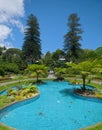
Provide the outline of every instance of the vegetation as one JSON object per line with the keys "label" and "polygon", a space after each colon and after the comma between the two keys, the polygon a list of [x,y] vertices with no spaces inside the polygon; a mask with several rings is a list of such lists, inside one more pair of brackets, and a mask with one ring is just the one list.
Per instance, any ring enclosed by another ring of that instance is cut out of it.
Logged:
{"label": "vegetation", "polygon": [[36,86],[29,84],[31,85],[16,86],[16,88],[8,88],[7,91],[7,95],[0,95],[0,100],[1,100],[0,104],[0,108],[1,108],[7,105],[8,104],[13,103],[11,102],[16,102],[20,100],[24,100],[24,99],[32,97],[37,93],[38,93],[38,90]]}
{"label": "vegetation", "polygon": [[68,19],[69,32],[64,36],[65,40],[64,41],[65,45],[64,43],[64,49],[67,54],[69,58],[69,61],[75,61],[79,56],[79,52],[81,48],[80,49],[81,45],[79,42],[82,38],[81,39],[80,33],[81,35],[82,31],[80,27],[79,20],[81,19],[76,15],[78,14],[73,13],[75,14],[71,14]]}
{"label": "vegetation", "polygon": [[[13,80],[19,80],[19,85],[17,89],[18,90],[13,90],[10,85],[0,87],[0,91],[9,88],[7,94],[7,96],[0,96],[0,107],[2,107],[12,102],[17,101],[28,98],[33,96],[33,94],[38,91],[37,90],[35,86],[30,85],[28,89],[28,87],[24,88],[23,86],[21,90],[21,83],[22,85],[21,79],[36,78],[36,82],[42,82],[38,79],[44,77],[45,79],[48,75],[48,71],[53,70],[55,74],[56,78],[61,80],[66,78],[67,79],[71,79],[72,84],[82,84],[82,90],[85,91],[86,89],[86,84],[89,85],[96,87],[95,94],[95,96],[101,98],[102,94],[100,92],[100,88],[102,91],[102,85],[97,84],[92,82],[94,80],[97,82],[102,82],[102,46],[97,48],[96,50],[86,49],[82,49],[81,46],[80,40],[82,39],[81,34],[82,34],[82,30],[80,27],[80,22],[79,24],[80,19],[77,14],[72,14],[69,16],[68,23],[69,30],[64,37],[64,50],[58,49],[53,52],[48,51],[47,53],[41,56],[41,44],[39,26],[38,22],[37,17],[32,14],[28,17],[27,24],[27,26],[25,30],[25,36],[23,45],[22,50],[21,50],[17,48],[11,48],[7,49],[6,47],[0,47],[0,82],[3,82],[7,80],[11,81],[14,77],[20,77]],[[14,86],[15,83],[11,85],[11,86]],[[0,126],[0,130],[2,127],[4,126]],[[25,82],[22,84],[26,84]]]}
{"label": "vegetation", "polygon": [[5,125],[0,123],[0,130],[16,130],[12,128],[11,127],[5,126]]}
{"label": "vegetation", "polygon": [[38,84],[39,80],[39,76],[44,75],[42,76],[46,76],[48,72],[48,70],[46,66],[45,65],[41,65],[33,64],[31,65],[29,65],[27,69],[27,70],[36,74],[36,81]]}
{"label": "vegetation", "polygon": [[41,55],[41,50],[40,37],[39,26],[36,16],[35,17],[32,13],[28,18],[27,23],[27,28],[25,30],[25,34],[24,43],[22,48],[23,54],[24,59],[29,63],[34,63],[40,59]]}
{"label": "vegetation", "polygon": [[93,126],[83,129],[81,130],[102,130],[102,123],[98,123],[100,124],[97,124]]}
{"label": "vegetation", "polygon": [[56,80],[60,81],[64,80],[64,75],[66,72],[66,68],[55,68],[54,72],[55,70],[55,76],[58,78]]}

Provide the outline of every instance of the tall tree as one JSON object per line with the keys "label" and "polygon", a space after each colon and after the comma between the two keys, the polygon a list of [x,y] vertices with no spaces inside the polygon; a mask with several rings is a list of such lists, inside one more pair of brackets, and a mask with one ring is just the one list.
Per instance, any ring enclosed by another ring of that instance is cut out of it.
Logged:
{"label": "tall tree", "polygon": [[69,28],[69,30],[65,36],[64,37],[64,50],[67,54],[67,55],[70,59],[72,61],[76,61],[74,60],[78,58],[78,53],[80,49],[81,46],[80,41],[82,39],[80,35],[82,33],[82,29],[80,27],[81,25],[79,23],[80,18],[77,16],[78,15],[74,13],[70,15],[68,19],[68,24],[67,24]]}
{"label": "tall tree", "polygon": [[27,26],[25,30],[25,34],[24,43],[22,49],[24,55],[24,59],[25,58],[27,62],[29,62],[33,63],[40,59],[41,54],[41,50],[40,35],[39,26],[36,16],[35,17],[32,13],[28,18],[27,22]]}

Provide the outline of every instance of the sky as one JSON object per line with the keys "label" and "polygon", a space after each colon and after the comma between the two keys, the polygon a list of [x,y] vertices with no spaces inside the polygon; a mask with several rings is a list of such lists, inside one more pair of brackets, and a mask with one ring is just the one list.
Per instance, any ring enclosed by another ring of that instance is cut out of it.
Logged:
{"label": "sky", "polygon": [[67,27],[68,19],[69,15],[73,13],[77,13],[78,17],[80,17],[80,21],[81,27],[83,31],[81,43],[83,49],[92,49],[94,50],[101,46],[102,46],[102,0],[0,0],[0,46],[5,46],[8,48],[17,48],[22,49],[23,44],[24,40],[24,31],[26,27],[26,24],[28,16],[32,13],[33,14],[37,17],[40,29],[41,37],[40,35],[41,43],[42,53],[46,53],[48,51],[53,52],[57,49],[63,49],[64,43],[64,36],[68,31],[68,25]]}

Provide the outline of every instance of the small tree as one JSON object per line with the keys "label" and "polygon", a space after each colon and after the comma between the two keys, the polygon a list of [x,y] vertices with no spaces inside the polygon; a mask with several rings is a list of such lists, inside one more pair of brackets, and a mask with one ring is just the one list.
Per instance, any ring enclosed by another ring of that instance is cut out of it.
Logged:
{"label": "small tree", "polygon": [[66,72],[66,68],[55,68],[54,72],[55,70],[55,75],[57,78],[57,80],[64,80],[64,75]]}
{"label": "small tree", "polygon": [[82,71],[81,74],[83,81],[83,85],[82,90],[85,91],[86,90],[85,83],[86,78],[89,74],[89,72]]}
{"label": "small tree", "polygon": [[86,87],[85,89],[85,82],[87,77],[91,72],[92,68],[92,64],[88,61],[86,61],[75,65],[74,68],[74,69],[78,70],[82,78],[83,82],[82,90],[85,91]]}
{"label": "small tree", "polygon": [[46,66],[44,65],[31,64],[33,65],[29,65],[27,69],[29,71],[37,73],[36,74],[36,82],[39,82],[39,77],[40,75],[45,74],[47,75],[48,74],[48,70]]}

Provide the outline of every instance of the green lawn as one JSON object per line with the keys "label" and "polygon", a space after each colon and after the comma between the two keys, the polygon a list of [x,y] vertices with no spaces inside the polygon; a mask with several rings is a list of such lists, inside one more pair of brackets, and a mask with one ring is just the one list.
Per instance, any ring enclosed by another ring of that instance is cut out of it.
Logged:
{"label": "green lawn", "polygon": [[81,130],[102,130],[102,123],[97,123],[99,124],[94,125],[91,127],[83,129]]}
{"label": "green lawn", "polygon": [[0,96],[0,108],[1,108],[7,105],[12,102],[12,100],[6,96]]}
{"label": "green lawn", "polygon": [[[90,82],[89,84],[86,80],[86,84],[97,88],[100,89],[102,89],[102,85],[96,83]],[[82,79],[76,79],[78,78],[70,79],[69,77],[68,81],[72,82],[70,83],[75,82],[81,84],[82,84]]]}
{"label": "green lawn", "polygon": [[1,123],[0,124],[0,130],[17,130],[6,126]]}

